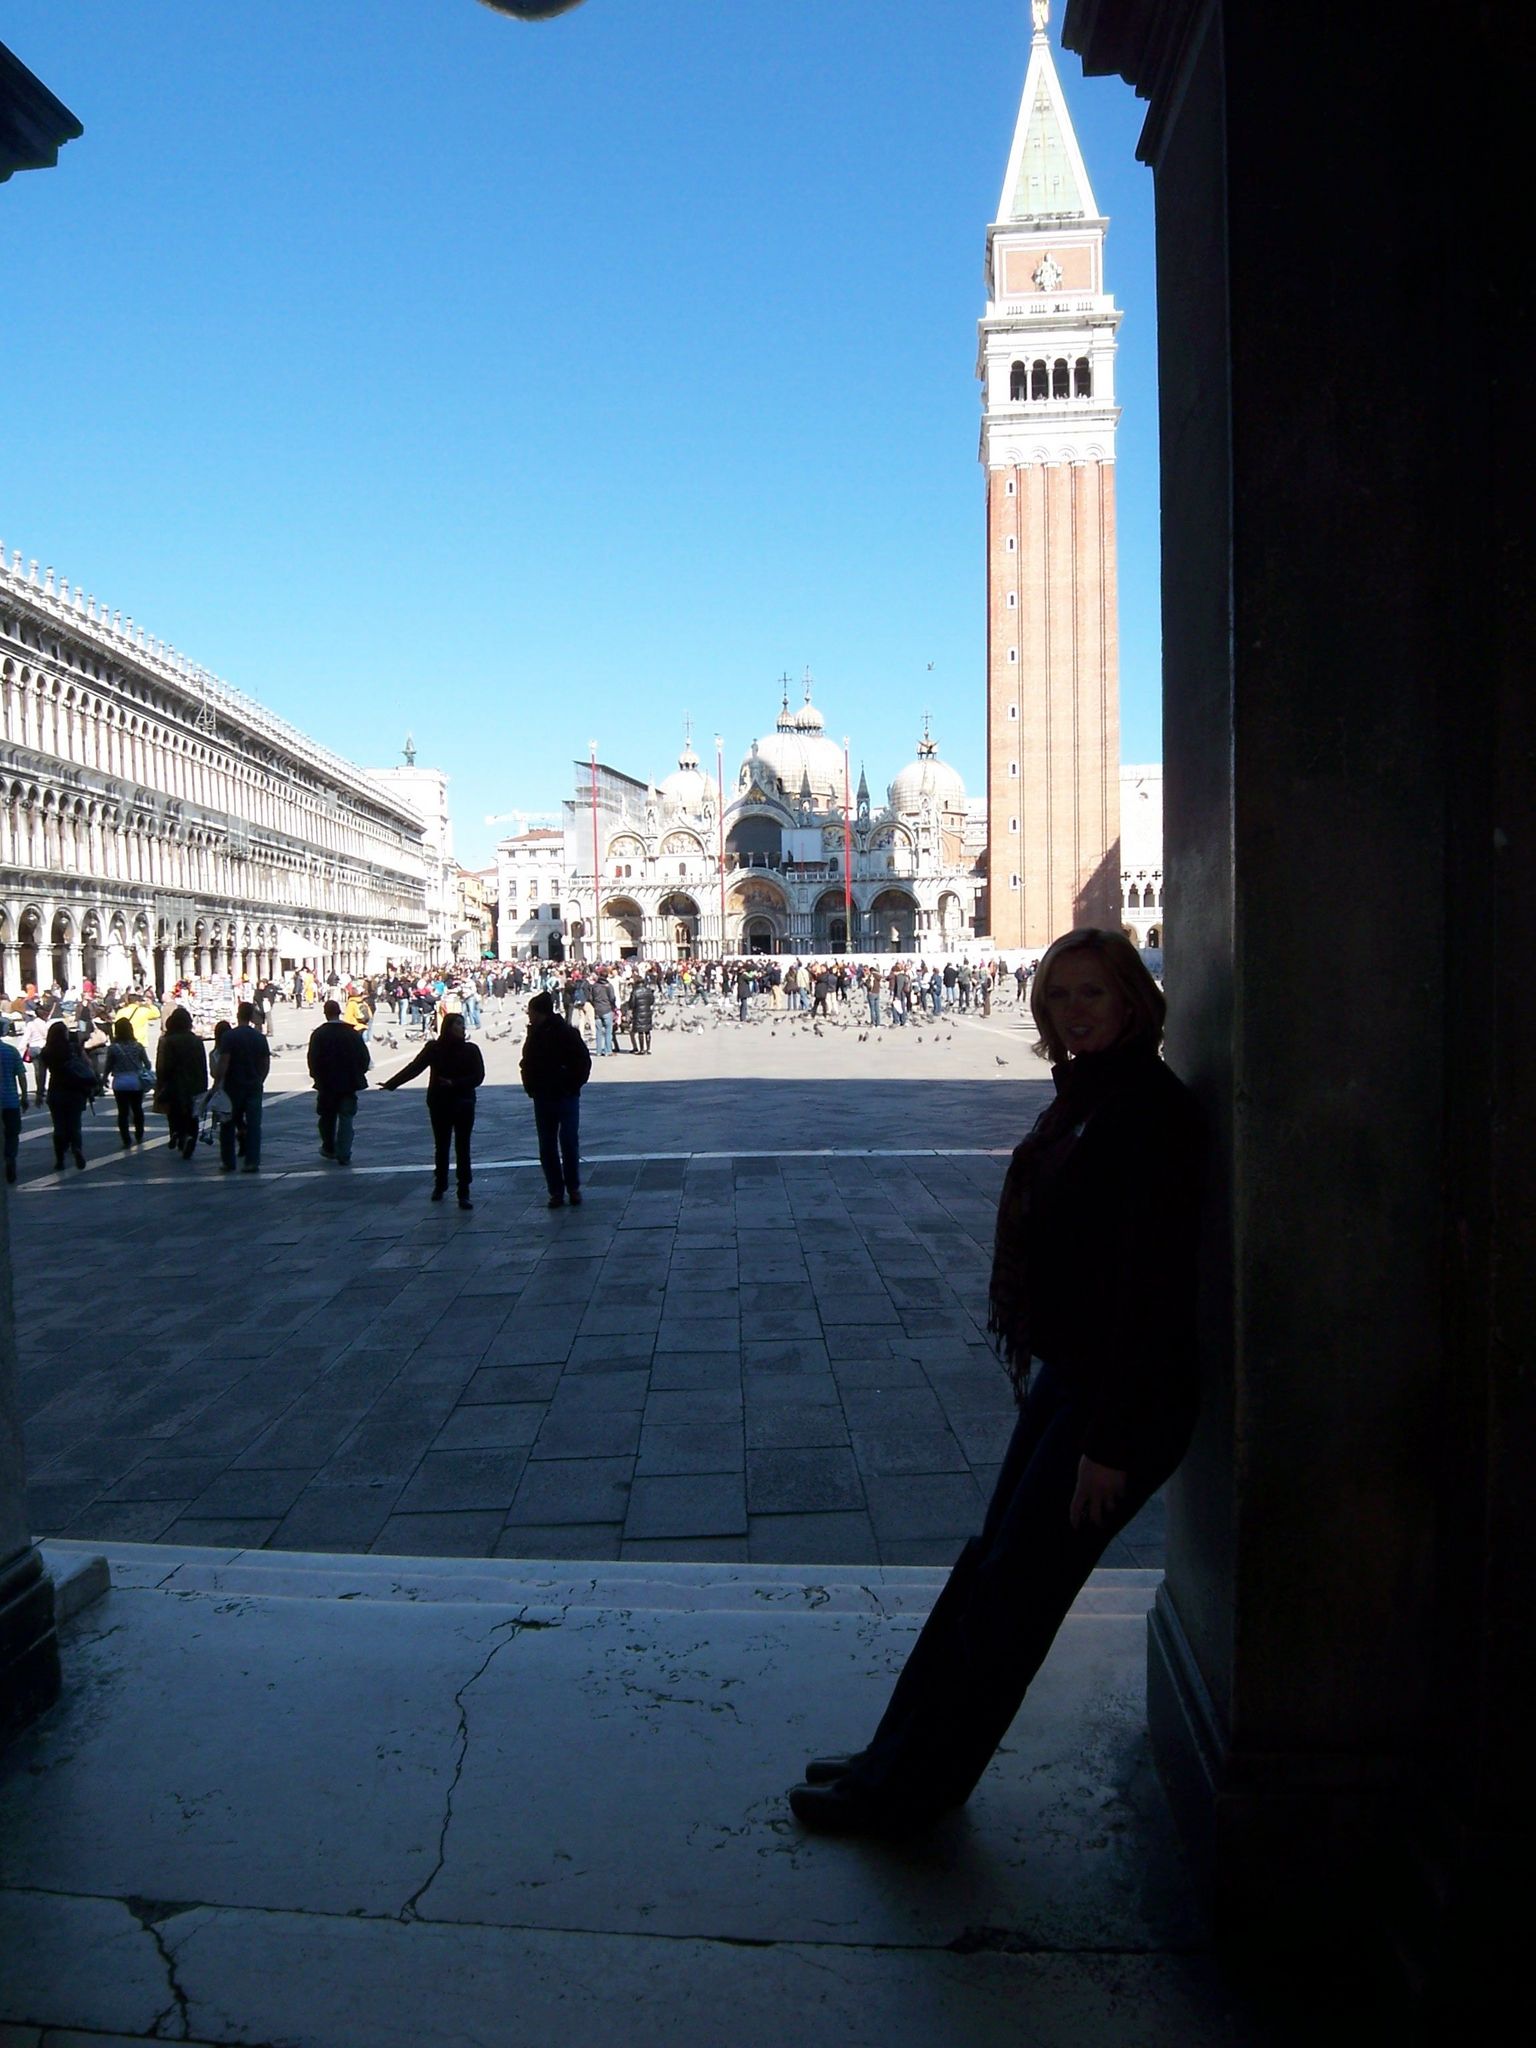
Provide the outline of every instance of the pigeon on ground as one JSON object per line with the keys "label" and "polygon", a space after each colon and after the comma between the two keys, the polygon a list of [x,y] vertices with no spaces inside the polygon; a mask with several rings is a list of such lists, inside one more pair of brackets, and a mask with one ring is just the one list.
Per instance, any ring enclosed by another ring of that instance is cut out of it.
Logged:
{"label": "pigeon on ground", "polygon": [[996,1056],[996,1064],[1003,1068],[1010,1063],[1002,1056]]}

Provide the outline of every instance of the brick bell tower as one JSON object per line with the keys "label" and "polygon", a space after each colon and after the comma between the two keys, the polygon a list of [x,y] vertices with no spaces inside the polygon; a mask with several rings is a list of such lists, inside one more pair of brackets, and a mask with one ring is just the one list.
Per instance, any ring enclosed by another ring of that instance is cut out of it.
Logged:
{"label": "brick bell tower", "polygon": [[998,213],[986,236],[987,308],[979,326],[978,374],[984,387],[980,454],[987,480],[988,712],[988,884],[990,933],[998,948],[1040,947],[1074,925],[1120,925],[1118,635],[1114,481],[1116,309],[1103,281],[1104,231],[1046,36],[1049,0],[1033,0],[1034,37]]}

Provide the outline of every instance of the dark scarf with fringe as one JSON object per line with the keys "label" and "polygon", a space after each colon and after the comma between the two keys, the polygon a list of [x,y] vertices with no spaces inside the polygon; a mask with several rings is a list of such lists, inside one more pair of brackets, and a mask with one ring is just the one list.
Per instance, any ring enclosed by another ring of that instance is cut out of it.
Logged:
{"label": "dark scarf with fringe", "polygon": [[1028,1253],[1031,1212],[1041,1203],[1066,1164],[1086,1124],[1099,1108],[1143,1071],[1145,1062],[1158,1059],[1156,1047],[1140,1037],[1106,1052],[1070,1059],[1051,1068],[1057,1095],[1013,1153],[998,1205],[990,1286],[988,1329],[1020,1401],[1026,1390],[1031,1359]]}

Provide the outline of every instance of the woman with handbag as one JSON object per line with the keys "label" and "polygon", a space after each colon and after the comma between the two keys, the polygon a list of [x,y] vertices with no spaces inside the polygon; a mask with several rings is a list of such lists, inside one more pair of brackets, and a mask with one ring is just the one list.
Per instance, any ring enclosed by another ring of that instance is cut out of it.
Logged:
{"label": "woman with handbag", "polygon": [[56,1171],[62,1171],[66,1152],[70,1153],[78,1170],[86,1167],[82,1135],[83,1111],[98,1089],[95,1074],[65,1022],[60,1017],[49,1025],[41,1053],[35,1063],[45,1078],[47,1104],[51,1119]]}
{"label": "woman with handbag", "polygon": [[114,1096],[121,1145],[125,1150],[135,1143],[142,1144],[144,1133],[144,1093],[155,1086],[155,1073],[145,1050],[135,1037],[130,1020],[123,1016],[116,1019],[105,1057],[105,1078]]}
{"label": "woman with handbag", "polygon": [[1081,927],[1048,948],[1031,987],[1031,1008],[1057,1093],[1013,1155],[998,1208],[989,1314],[1021,1411],[979,1534],[966,1544],[908,1657],[872,1739],[855,1753],[813,1758],[788,1801],[802,1825],[826,1833],[896,1833],[925,1825],[966,1801],[1007,1731],[1074,1600],[1108,1543],[1173,1472],[1188,1445],[1196,1411],[1195,1278],[1203,1129],[1193,1098],[1160,1059],[1165,999],[1130,941],[1118,932]]}
{"label": "woman with handbag", "polygon": [[199,1126],[199,1105],[208,1087],[208,1068],[204,1044],[195,1034],[190,1013],[179,1005],[165,1019],[156,1056],[154,1106],[168,1117],[169,1142],[187,1160],[194,1158]]}

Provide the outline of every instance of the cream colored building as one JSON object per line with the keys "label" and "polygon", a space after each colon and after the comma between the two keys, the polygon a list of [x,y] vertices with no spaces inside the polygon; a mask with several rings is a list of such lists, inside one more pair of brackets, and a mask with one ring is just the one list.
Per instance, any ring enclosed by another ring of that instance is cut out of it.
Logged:
{"label": "cream colored building", "polygon": [[507,960],[535,958],[547,960],[564,958],[566,835],[560,828],[537,827],[509,836],[496,846],[497,942],[499,957]]}
{"label": "cream colored building", "polygon": [[74,987],[87,978],[104,988],[144,981],[161,990],[200,974],[259,977],[306,965],[322,972],[367,973],[391,958],[422,957],[427,936],[422,822],[406,804],[345,761],[68,582],[0,549],[0,986],[13,995],[28,983]]}
{"label": "cream colored building", "polygon": [[366,769],[367,778],[405,806],[420,820],[423,830],[423,850],[427,928],[424,953],[416,957],[416,965],[446,963],[457,956],[456,926],[459,919],[458,865],[454,855],[453,831],[448,799],[448,776],[445,771],[416,765],[414,745],[407,738],[403,765]]}
{"label": "cream colored building", "polygon": [[456,866],[455,883],[457,907],[453,934],[454,956],[460,959],[478,959],[497,956],[497,871],[494,866],[472,871]]}

